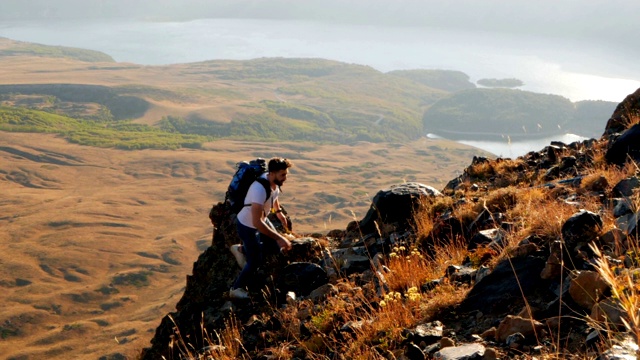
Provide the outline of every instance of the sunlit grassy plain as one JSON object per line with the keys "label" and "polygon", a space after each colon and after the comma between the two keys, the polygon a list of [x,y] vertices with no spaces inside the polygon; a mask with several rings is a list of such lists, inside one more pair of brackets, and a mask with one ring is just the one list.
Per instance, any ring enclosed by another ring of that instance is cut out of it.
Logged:
{"label": "sunlit grassy plain", "polygon": [[[91,358],[118,353],[131,356],[147,345],[162,316],[173,310],[183,291],[185,279],[198,255],[210,242],[212,228],[207,215],[211,205],[222,200],[236,162],[257,157],[285,156],[292,159],[295,164],[281,200],[292,216],[297,232],[321,232],[345,227],[355,213],[357,217],[363,216],[377,190],[405,181],[418,181],[440,188],[466,166],[478,150],[450,142],[422,139],[408,143],[357,143],[353,145],[317,144],[293,142],[254,142],[223,140],[205,143],[202,149],[124,151],[76,145],[52,134],[0,132],[0,299],[0,358],[50,359]],[[147,97],[152,106],[137,122],[152,125],[166,114],[183,115],[198,113],[227,122],[240,106],[246,114],[255,110],[247,104],[264,99],[278,100],[273,88],[262,83],[234,83],[222,81],[212,84],[206,74],[190,73],[185,65],[157,67],[112,63],[85,63],[63,58],[53,59],[37,57],[1,57],[0,62],[0,82],[4,84],[35,83],[69,83],[120,86],[138,84],[184,94],[177,97],[159,95]]]}

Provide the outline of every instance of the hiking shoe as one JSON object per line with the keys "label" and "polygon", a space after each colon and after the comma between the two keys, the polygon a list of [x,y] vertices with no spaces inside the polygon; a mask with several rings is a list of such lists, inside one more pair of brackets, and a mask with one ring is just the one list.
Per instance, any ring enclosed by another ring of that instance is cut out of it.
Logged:
{"label": "hiking shoe", "polygon": [[241,245],[237,244],[230,246],[230,252],[234,255],[234,256],[238,264],[241,269],[246,265],[246,259],[245,255],[241,252],[240,247],[241,249]]}
{"label": "hiking shoe", "polygon": [[249,295],[247,291],[245,289],[241,288],[236,288],[238,289],[230,289],[229,294],[230,298],[237,299],[249,299]]}

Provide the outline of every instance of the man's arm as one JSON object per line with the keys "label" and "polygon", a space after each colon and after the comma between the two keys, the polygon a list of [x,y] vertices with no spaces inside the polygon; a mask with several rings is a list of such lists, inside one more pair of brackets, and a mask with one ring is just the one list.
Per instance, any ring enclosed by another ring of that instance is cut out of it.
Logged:
{"label": "man's arm", "polygon": [[287,231],[291,231],[291,227],[287,220],[286,216],[282,213],[279,202],[279,199],[276,199],[273,205],[273,210],[275,211],[276,215],[284,227]]}
{"label": "man's arm", "polygon": [[287,250],[291,249],[291,244],[288,239],[278,233],[268,226],[266,224],[264,220],[264,209],[262,204],[256,203],[252,203],[251,208],[253,223],[254,227],[261,233],[266,235],[274,239],[283,250]]}

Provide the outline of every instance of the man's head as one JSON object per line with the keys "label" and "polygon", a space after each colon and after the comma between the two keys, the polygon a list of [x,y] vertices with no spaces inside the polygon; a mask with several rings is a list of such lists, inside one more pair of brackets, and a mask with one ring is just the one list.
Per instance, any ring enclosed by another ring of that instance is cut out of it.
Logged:
{"label": "man's head", "polygon": [[285,180],[286,181],[289,168],[293,166],[292,162],[285,158],[273,157],[268,163],[268,170],[270,179],[277,185],[281,187]]}

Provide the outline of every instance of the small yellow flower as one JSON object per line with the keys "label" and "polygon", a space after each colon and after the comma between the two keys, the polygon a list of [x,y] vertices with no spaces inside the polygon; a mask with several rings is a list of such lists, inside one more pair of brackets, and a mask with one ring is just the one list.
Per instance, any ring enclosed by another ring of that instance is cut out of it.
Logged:
{"label": "small yellow flower", "polygon": [[399,249],[400,251],[404,251],[407,249],[403,246],[400,246]]}
{"label": "small yellow flower", "polygon": [[388,304],[384,301],[386,300],[381,300],[379,304],[381,307],[384,307]]}

